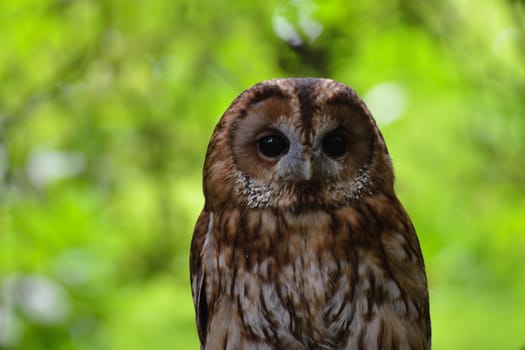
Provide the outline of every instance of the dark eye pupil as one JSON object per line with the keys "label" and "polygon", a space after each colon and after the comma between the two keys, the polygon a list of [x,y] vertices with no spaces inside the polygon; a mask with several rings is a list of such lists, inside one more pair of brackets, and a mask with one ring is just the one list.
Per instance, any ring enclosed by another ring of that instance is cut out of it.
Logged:
{"label": "dark eye pupil", "polygon": [[347,149],[347,140],[346,136],[340,133],[334,133],[328,135],[323,139],[322,144],[322,148],[323,152],[332,157],[338,157],[342,156],[346,153]]}
{"label": "dark eye pupil", "polygon": [[260,153],[266,157],[273,158],[285,153],[288,149],[288,142],[283,136],[277,135],[268,135],[262,137],[257,140],[257,143]]}

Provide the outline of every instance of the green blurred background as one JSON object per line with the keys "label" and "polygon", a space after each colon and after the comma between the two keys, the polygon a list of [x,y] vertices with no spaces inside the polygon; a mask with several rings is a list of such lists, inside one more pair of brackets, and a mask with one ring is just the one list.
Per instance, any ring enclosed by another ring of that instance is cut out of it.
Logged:
{"label": "green blurred background", "polygon": [[266,0],[261,2],[210,0],[194,1],[24,0],[0,2],[0,261],[0,349],[198,349],[189,281],[188,260],[192,228],[203,203],[200,174],[207,144],[215,123],[234,97],[258,81],[284,76],[322,76],[339,80],[357,89],[377,118],[395,163],[397,192],[412,218],[419,234],[429,276],[434,349],[523,349],[525,338],[525,1],[425,0],[349,1]]}

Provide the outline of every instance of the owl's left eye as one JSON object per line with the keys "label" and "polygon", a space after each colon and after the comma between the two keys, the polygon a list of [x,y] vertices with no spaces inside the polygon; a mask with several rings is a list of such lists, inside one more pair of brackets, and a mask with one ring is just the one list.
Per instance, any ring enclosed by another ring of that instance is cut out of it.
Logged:
{"label": "owl's left eye", "polygon": [[346,153],[347,149],[347,145],[348,141],[346,136],[340,132],[337,131],[327,134],[322,141],[322,149],[324,153],[331,157],[341,157]]}
{"label": "owl's left eye", "polygon": [[257,141],[257,145],[260,153],[264,156],[270,158],[274,158],[279,156],[287,152],[289,147],[289,142],[284,136],[276,134],[270,134],[260,137]]}

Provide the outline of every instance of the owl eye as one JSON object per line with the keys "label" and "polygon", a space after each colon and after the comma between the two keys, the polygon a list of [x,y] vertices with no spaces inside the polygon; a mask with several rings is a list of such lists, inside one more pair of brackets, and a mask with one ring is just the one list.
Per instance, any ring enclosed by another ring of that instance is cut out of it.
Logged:
{"label": "owl eye", "polygon": [[284,136],[275,134],[266,135],[261,137],[257,140],[257,145],[260,153],[264,156],[270,158],[274,158],[279,156],[287,152],[289,147],[289,142]]}
{"label": "owl eye", "polygon": [[324,153],[331,157],[340,157],[346,154],[348,141],[346,135],[338,131],[327,134],[322,141],[322,149]]}

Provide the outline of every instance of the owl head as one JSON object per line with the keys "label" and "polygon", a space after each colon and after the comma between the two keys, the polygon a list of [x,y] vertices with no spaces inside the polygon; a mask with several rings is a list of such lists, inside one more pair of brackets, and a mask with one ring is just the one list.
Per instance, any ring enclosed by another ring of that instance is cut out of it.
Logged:
{"label": "owl head", "polygon": [[333,207],[347,205],[354,200],[377,193],[393,194],[393,170],[386,146],[382,136],[366,106],[353,90],[344,84],[328,79],[306,78],[293,78],[264,81],[245,91],[233,101],[216,126],[209,145],[204,166],[204,190],[207,208],[211,209],[229,206],[252,208],[288,208],[292,210],[305,210],[322,206]]}

